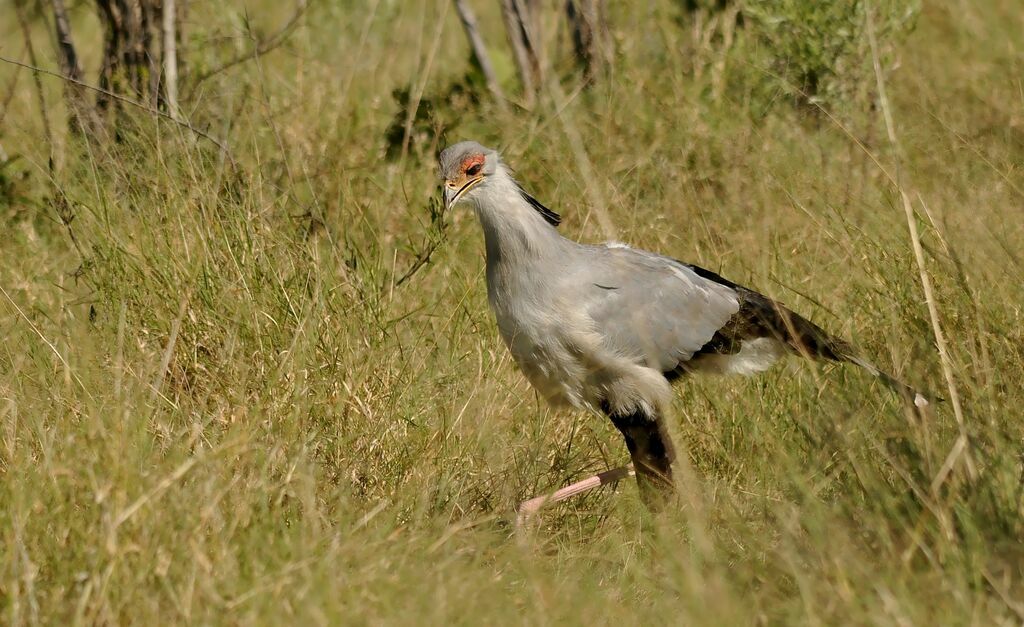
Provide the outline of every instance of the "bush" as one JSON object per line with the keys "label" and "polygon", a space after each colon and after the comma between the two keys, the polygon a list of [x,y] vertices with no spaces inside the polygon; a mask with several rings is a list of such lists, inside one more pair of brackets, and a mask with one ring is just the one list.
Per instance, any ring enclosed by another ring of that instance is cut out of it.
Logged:
{"label": "bush", "polygon": [[921,6],[918,0],[885,2],[876,5],[857,0],[844,0],[836,2],[819,2],[804,0],[751,0],[743,5],[744,20],[749,26],[748,39],[754,50],[752,61],[770,72],[769,82],[797,96],[798,100],[807,103],[850,101],[872,72],[871,54],[867,30],[869,11],[881,48],[880,52],[888,58],[891,45],[912,29]]}

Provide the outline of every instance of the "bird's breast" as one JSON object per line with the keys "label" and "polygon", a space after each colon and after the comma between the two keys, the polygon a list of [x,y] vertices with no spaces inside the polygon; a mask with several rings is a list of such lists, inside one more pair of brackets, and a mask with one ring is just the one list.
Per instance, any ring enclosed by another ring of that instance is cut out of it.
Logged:
{"label": "bird's breast", "polygon": [[542,281],[523,281],[498,273],[488,275],[488,296],[500,334],[517,364],[534,387],[552,403],[580,405],[583,374],[575,334],[585,323],[574,319],[580,315],[575,308],[568,306],[558,292]]}

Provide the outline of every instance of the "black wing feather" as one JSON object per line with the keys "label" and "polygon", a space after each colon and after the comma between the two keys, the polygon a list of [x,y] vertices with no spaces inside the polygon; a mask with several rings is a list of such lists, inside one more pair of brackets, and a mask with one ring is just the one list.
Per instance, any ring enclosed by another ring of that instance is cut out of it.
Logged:
{"label": "black wing feather", "polygon": [[829,334],[818,326],[779,303],[755,291],[732,282],[711,271],[692,264],[683,264],[701,277],[729,287],[735,291],[740,302],[739,310],[713,337],[698,353],[732,354],[739,351],[743,340],[771,337],[783,342],[794,352],[808,357],[838,361],[846,361],[855,354],[847,342]]}

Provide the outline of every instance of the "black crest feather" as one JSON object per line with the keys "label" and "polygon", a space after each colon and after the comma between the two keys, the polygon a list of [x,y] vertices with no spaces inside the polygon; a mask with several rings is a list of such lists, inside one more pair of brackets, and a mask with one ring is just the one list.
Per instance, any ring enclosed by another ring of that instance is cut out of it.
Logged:
{"label": "black crest feather", "polygon": [[519,191],[524,199],[551,225],[557,227],[561,221],[560,215],[547,207],[520,187]]}

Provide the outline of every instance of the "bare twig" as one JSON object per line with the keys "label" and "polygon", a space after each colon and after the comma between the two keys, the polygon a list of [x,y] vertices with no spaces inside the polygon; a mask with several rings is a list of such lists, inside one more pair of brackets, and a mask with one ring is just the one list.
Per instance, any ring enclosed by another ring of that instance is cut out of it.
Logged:
{"label": "bare twig", "polygon": [[517,11],[522,29],[522,36],[527,49],[537,83],[538,88],[543,84],[545,64],[543,42],[543,36],[540,15],[541,17],[542,0],[512,0]]}
{"label": "bare twig", "polygon": [[538,57],[532,45],[529,31],[528,16],[524,14],[524,7],[516,0],[501,0],[502,17],[504,21],[507,37],[512,50],[522,86],[523,105],[527,108],[532,108],[535,103],[540,82]]}
{"label": "bare twig", "polygon": [[[100,88],[130,94],[156,108],[162,104],[160,55],[153,43],[160,40],[159,30],[160,18],[158,14],[156,0],[96,0],[104,32],[104,46],[99,83]],[[97,97],[97,110],[105,115],[116,101],[100,91]]]}
{"label": "bare twig", "polygon": [[222,141],[195,127],[185,120],[176,120],[168,114],[143,103],[114,93],[108,90],[75,80],[61,74],[40,68],[32,64],[27,64],[0,55],[0,61],[29,69],[35,72],[62,79],[84,88],[104,95],[119,102],[133,106],[156,116],[167,119],[179,126],[188,130],[200,137],[211,142],[227,156],[233,167],[237,165],[228,147]]}
{"label": "bare twig", "polygon": [[1024,603],[1014,597],[1005,582],[999,582],[988,568],[982,568],[981,573],[989,585],[997,594],[1006,606],[1016,614],[1019,620],[1024,621]]}
{"label": "bare twig", "polygon": [[164,81],[168,114],[175,120],[180,119],[178,100],[178,72],[176,34],[176,13],[175,0],[163,0],[162,7],[163,63]]}
{"label": "bare twig", "polygon": [[[897,160],[896,177],[896,187],[899,193],[905,213],[910,238],[930,318],[931,325],[944,377],[960,435],[931,486],[934,493],[940,488],[962,454],[969,476],[973,481],[977,474],[970,452],[965,420],[945,337],[941,325],[935,296],[926,267],[925,259],[910,198],[900,181],[900,171]],[[880,63],[870,5],[866,13],[867,28],[880,104],[889,141],[893,149],[894,159],[899,159],[899,144]]]}
{"label": "bare twig", "polygon": [[441,44],[444,24],[445,24],[449,5],[444,3],[441,15],[437,21],[437,26],[432,44],[420,74],[422,78],[415,87],[408,104],[401,148],[400,163],[404,163],[410,145],[413,124],[427,84],[429,80],[433,65]]}
{"label": "bare twig", "polygon": [[594,170],[583,141],[582,136],[566,110],[568,101],[555,76],[547,81],[547,87],[556,108],[556,115],[562,127],[573,153],[574,159],[584,186],[584,191],[589,197],[591,209],[594,213],[605,237],[612,239],[615,235],[615,229],[607,210],[607,206],[601,185],[594,174]]}
{"label": "bare twig", "polygon": [[170,333],[159,367],[156,378],[151,387],[150,405],[154,405],[157,398],[161,395],[161,391],[174,351],[182,322],[183,322],[189,302],[189,296],[187,293],[180,301],[178,314],[172,323]]}
{"label": "bare twig", "polygon": [[[3,101],[0,105],[0,127],[2,127],[7,114],[10,109],[10,104],[17,92],[17,85],[21,75],[21,68],[17,68],[11,77],[6,87]],[[6,159],[6,157],[0,157],[0,161]]]}
{"label": "bare twig", "polygon": [[21,28],[30,63],[26,64],[19,61],[8,61],[18,66],[33,70],[33,78],[36,89],[36,93],[39,104],[44,134],[49,152],[48,163],[48,168],[52,171],[54,167],[54,153],[53,138],[46,100],[41,80],[39,74],[46,71],[37,69],[38,64],[32,43],[29,25],[25,16],[22,0],[16,0],[14,4],[18,21]]}
{"label": "bare twig", "polygon": [[399,277],[394,282],[394,286],[398,287],[410,279],[423,267],[429,263],[434,253],[443,241],[439,239],[432,239],[426,245],[416,256],[413,262],[407,270]]}
{"label": "bare twig", "polygon": [[465,0],[454,0],[455,6],[472,49],[473,54],[484,76],[487,87],[500,108],[505,109],[505,97],[501,89],[483,39],[478,30],[476,18],[472,10]]}
{"label": "bare twig", "polygon": [[583,67],[584,79],[587,83],[593,82],[609,60],[607,52],[607,25],[600,0],[566,0],[565,10],[571,34],[577,62]]}
{"label": "bare twig", "polygon": [[431,228],[433,232],[425,246],[417,254],[412,264],[401,276],[394,280],[393,287],[399,286],[411,278],[423,267],[429,263],[433,254],[446,239],[448,225],[444,219],[444,213],[439,201],[435,198],[431,202],[430,208],[431,216]]}
{"label": "bare twig", "polygon": [[[60,66],[63,75],[75,81],[81,81],[83,73],[72,38],[70,23],[63,0],[51,0]],[[99,121],[96,117],[96,113],[85,97],[83,89],[73,83],[69,83],[64,87],[65,98],[72,117],[71,129],[75,132],[83,133],[87,131],[95,132],[99,126]]]}
{"label": "bare twig", "polygon": [[298,26],[308,7],[307,0],[298,0],[294,13],[281,29],[265,39],[256,43],[250,51],[236,56],[216,66],[197,75],[191,85],[190,93],[194,91],[200,83],[224,71],[242,63],[256,59],[281,46]]}
{"label": "bare twig", "polygon": [[151,501],[157,498],[168,488],[184,476],[202,459],[197,455],[186,460],[177,467],[168,475],[163,478],[151,489],[139,497],[117,515],[109,531],[111,540],[115,537],[116,530],[135,515],[141,508]]}
{"label": "bare twig", "polygon": [[[373,22],[376,18],[377,13],[381,0],[373,0],[362,28],[358,43],[353,52],[356,58],[361,57],[367,42]],[[351,88],[354,78],[359,72],[359,66],[356,64],[351,64],[338,103],[339,110],[344,109],[348,96],[351,92]]]}
{"label": "bare twig", "polygon": [[0,291],[22,319],[27,323],[32,330],[46,345],[54,354],[83,390],[88,394],[88,391],[79,377],[71,368],[69,363],[52,342],[48,340],[17,303],[13,299],[5,289],[0,284]]}
{"label": "bare twig", "polygon": [[71,37],[70,23],[63,0],[51,0],[54,17],[57,42],[60,53],[61,66],[66,76],[79,81],[82,76],[82,71],[78,60],[78,56]]}

